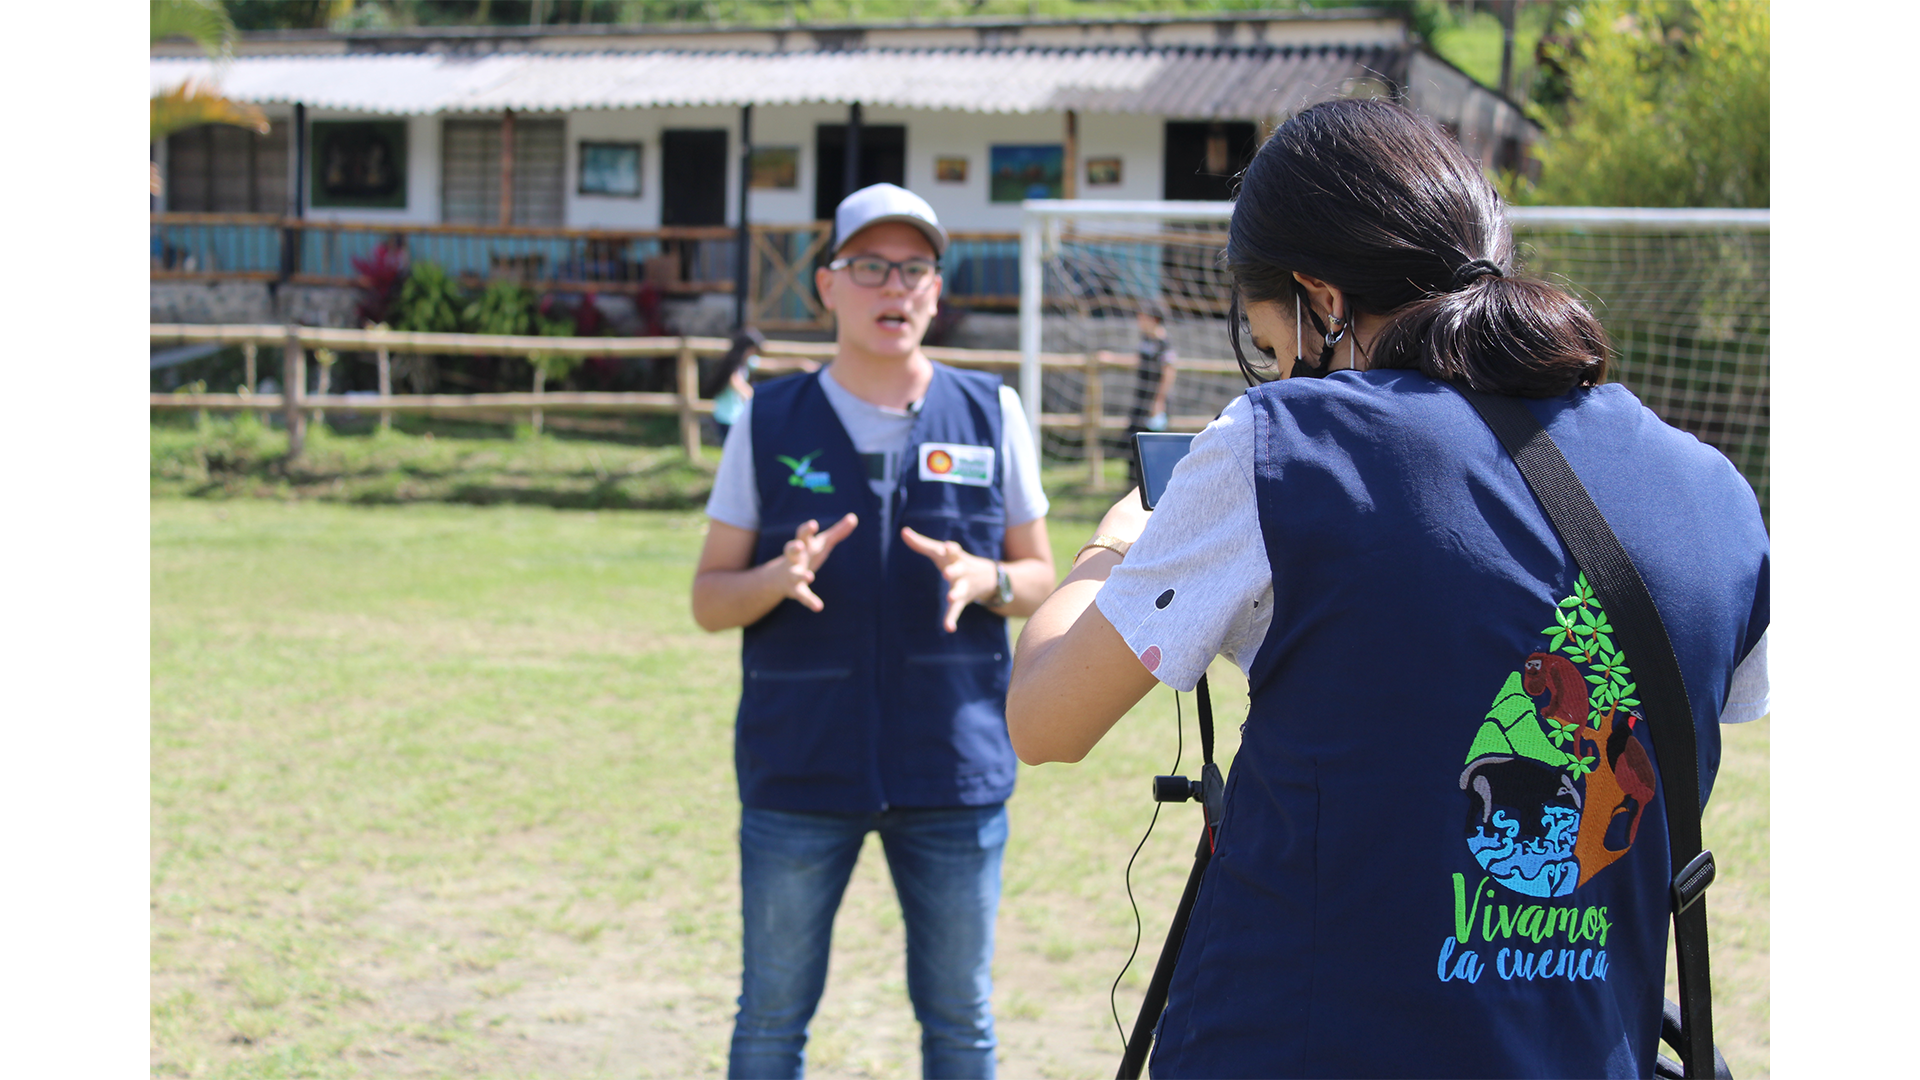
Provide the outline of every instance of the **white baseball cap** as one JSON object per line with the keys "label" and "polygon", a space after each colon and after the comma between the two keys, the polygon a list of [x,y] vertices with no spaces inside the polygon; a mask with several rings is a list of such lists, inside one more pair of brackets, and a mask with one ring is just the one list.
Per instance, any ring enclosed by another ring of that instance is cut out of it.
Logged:
{"label": "white baseball cap", "polygon": [[897,221],[917,227],[928,238],[937,256],[945,253],[949,240],[930,205],[918,195],[891,183],[878,183],[853,192],[840,203],[835,214],[835,235],[834,252],[838,252],[851,237],[868,226],[884,222]]}

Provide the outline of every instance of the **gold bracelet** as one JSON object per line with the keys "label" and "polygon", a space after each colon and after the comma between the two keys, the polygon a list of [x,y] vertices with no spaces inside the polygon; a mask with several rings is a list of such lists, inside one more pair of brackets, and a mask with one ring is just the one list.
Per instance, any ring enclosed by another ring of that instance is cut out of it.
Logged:
{"label": "gold bracelet", "polygon": [[1098,548],[1110,550],[1124,558],[1133,543],[1108,534],[1095,534],[1075,555],[1071,563],[1077,564],[1081,556],[1091,549]]}

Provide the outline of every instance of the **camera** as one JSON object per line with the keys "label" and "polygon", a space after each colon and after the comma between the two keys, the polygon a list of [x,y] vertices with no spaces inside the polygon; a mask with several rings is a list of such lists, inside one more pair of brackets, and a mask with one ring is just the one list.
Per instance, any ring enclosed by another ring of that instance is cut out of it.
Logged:
{"label": "camera", "polygon": [[1174,433],[1140,432],[1133,436],[1135,458],[1141,480],[1140,491],[1143,508],[1152,510],[1164,492],[1166,485],[1177,462],[1188,453],[1195,435],[1191,433]]}

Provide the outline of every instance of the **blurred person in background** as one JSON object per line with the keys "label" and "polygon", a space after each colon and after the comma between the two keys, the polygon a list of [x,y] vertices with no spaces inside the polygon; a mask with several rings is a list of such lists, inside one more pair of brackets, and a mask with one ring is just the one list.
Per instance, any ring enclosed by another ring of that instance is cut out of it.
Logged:
{"label": "blurred person in background", "polygon": [[702,395],[713,400],[713,419],[723,445],[729,430],[754,394],[749,376],[765,343],[764,334],[749,326],[735,335],[729,349],[701,389]]}

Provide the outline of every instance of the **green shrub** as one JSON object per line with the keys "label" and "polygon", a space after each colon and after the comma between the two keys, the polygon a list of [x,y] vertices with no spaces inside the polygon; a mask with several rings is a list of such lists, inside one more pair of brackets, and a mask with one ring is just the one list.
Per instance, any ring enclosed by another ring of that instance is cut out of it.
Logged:
{"label": "green shrub", "polygon": [[437,264],[431,261],[415,262],[402,287],[394,309],[393,328],[402,331],[431,332],[459,332],[462,328],[461,314],[465,305],[463,293],[458,283]]}

